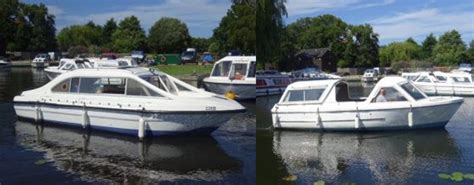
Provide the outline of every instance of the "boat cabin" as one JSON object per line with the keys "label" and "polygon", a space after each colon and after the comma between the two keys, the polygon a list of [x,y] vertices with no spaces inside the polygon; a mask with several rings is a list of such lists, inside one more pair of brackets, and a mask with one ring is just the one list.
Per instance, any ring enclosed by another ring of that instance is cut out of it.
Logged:
{"label": "boat cabin", "polygon": [[88,60],[84,59],[61,59],[57,68],[59,70],[71,70],[80,69],[93,68],[93,66]]}
{"label": "boat cabin", "polygon": [[288,86],[285,92],[279,102],[279,104],[324,104],[329,103],[352,102],[376,103],[404,101],[414,102],[428,97],[406,79],[399,77],[386,77],[378,82],[367,98],[357,98],[351,97],[349,85],[344,81],[339,79],[337,80],[322,80],[302,81],[296,82]]}
{"label": "boat cabin", "polygon": [[172,98],[176,96],[197,96],[204,95],[208,96],[210,93],[200,90],[173,77],[161,72],[152,69],[140,68],[124,68],[120,69],[90,69],[76,70],[54,79],[50,85],[45,87],[49,92],[56,93],[64,93],[103,94],[116,95],[139,96],[161,97]]}
{"label": "boat cabin", "polygon": [[437,71],[435,72],[430,72],[432,73],[427,72],[423,72],[418,74],[418,75],[413,81],[417,83],[473,83],[472,77],[473,76],[467,73],[446,73]]}
{"label": "boat cabin", "polygon": [[256,70],[256,56],[227,56],[216,62],[214,65],[210,78],[227,78],[233,80],[244,80],[248,78],[255,78]]}

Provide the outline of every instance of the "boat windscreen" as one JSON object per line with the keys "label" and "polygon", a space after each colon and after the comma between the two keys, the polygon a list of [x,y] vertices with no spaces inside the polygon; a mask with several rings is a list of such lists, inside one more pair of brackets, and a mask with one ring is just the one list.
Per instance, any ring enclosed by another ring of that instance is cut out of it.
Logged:
{"label": "boat windscreen", "polygon": [[308,101],[318,101],[325,89],[306,89],[304,90],[292,90],[288,92],[286,98],[285,96],[284,102],[289,102]]}
{"label": "boat windscreen", "polygon": [[177,91],[175,87],[173,82],[165,75],[152,75],[154,76],[141,77],[145,80],[164,91],[174,94],[177,94]]}
{"label": "boat windscreen", "polygon": [[403,83],[405,84],[400,85],[406,92],[416,100],[424,99],[425,97],[425,95],[415,88],[412,84],[408,83]]}

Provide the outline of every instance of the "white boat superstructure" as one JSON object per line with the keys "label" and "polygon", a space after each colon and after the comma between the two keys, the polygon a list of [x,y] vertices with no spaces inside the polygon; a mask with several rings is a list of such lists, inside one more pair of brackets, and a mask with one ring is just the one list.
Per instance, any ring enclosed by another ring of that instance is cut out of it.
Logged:
{"label": "white boat superstructure", "polygon": [[291,74],[292,81],[297,81],[316,80],[337,79],[338,79],[342,78],[341,77],[337,75],[326,73],[320,70],[319,68],[309,67],[310,68],[305,68],[300,70],[292,71]]}
{"label": "white boat superstructure", "polygon": [[32,67],[37,68],[41,68],[48,67],[50,62],[51,62],[50,56],[47,54],[44,53],[36,55],[34,59],[32,60],[31,65]]}
{"label": "white boat superstructure", "polygon": [[429,95],[438,95],[461,96],[474,96],[474,87],[473,78],[472,74],[464,72],[457,72],[447,73],[436,71],[434,72],[422,72],[407,74],[403,72],[402,76],[413,81],[416,86],[425,93]]}
{"label": "white boat superstructure", "polygon": [[1,57],[0,58],[0,68],[4,68],[11,67],[11,63],[10,63],[9,59]]}
{"label": "white boat superstructure", "polygon": [[268,70],[266,71],[257,71],[256,91],[256,95],[259,96],[264,96],[282,94],[285,90],[286,88],[291,82],[289,75],[281,74],[277,71]]}
{"label": "white boat superstructure", "polygon": [[256,98],[255,87],[256,89],[256,80],[255,76],[256,70],[256,56],[226,56],[215,63],[212,71],[210,77],[208,77],[203,80],[206,90],[213,92],[217,94],[225,94],[231,92],[235,94],[238,99],[252,99]]}
{"label": "white boat superstructure", "polygon": [[122,57],[122,58],[111,59],[105,58],[87,58],[87,60],[89,60],[95,69],[96,68],[107,68],[126,67],[134,67],[138,66],[138,65],[135,60],[131,60],[133,59],[131,58]]}
{"label": "white boat superstructure", "polygon": [[378,81],[379,77],[379,75],[377,71],[373,69],[366,69],[361,79],[363,83],[364,82],[374,82]]}
{"label": "white boat superstructure", "polygon": [[459,97],[428,97],[410,82],[403,78],[399,77],[386,77],[380,80],[366,99],[354,99],[349,96],[348,84],[341,80],[331,80],[301,81],[289,85],[279,101],[272,109],[273,128],[307,129],[330,130],[348,130],[352,131],[365,130],[382,130],[405,129],[436,127],[444,127],[458,109],[464,100]]}
{"label": "white boat superstructure", "polygon": [[49,122],[115,132],[119,133],[137,135],[142,138],[146,134],[151,136],[188,133],[203,133],[208,134],[226,122],[236,113],[245,111],[245,108],[235,101],[196,88],[164,73],[144,68],[125,68],[123,69],[78,69],[59,76],[40,88],[23,92],[14,98],[15,108],[18,117],[30,120]]}
{"label": "white boat superstructure", "polygon": [[59,75],[68,72],[78,69],[82,69],[93,68],[93,64],[91,63],[86,59],[74,58],[76,59],[68,59],[65,58],[61,59],[58,66],[51,66],[46,68],[45,70],[47,77],[51,80],[58,76]]}

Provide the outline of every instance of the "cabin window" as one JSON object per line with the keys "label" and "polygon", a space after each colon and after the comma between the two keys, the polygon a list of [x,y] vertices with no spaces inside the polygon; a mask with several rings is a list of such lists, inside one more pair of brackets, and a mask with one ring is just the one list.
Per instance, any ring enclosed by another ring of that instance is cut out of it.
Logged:
{"label": "cabin window", "polygon": [[419,82],[426,82],[430,83],[431,81],[428,76],[423,76],[419,77],[420,78],[416,81]]}
{"label": "cabin window", "polygon": [[392,87],[383,87],[385,88],[381,88],[377,94],[377,96],[371,101],[374,102],[384,102],[403,101],[407,101],[407,100],[399,91]]}
{"label": "cabin window", "polygon": [[69,92],[70,83],[71,79],[66,79],[68,80],[65,80],[61,82],[52,88],[52,92]]}
{"label": "cabin window", "polygon": [[255,77],[256,69],[256,62],[254,61],[253,60],[250,64],[249,68],[248,77]]}
{"label": "cabin window", "polygon": [[140,83],[135,80],[131,79],[127,79],[127,84],[126,95],[143,96],[161,96],[161,95],[152,90]]}
{"label": "cabin window", "polygon": [[71,82],[69,93],[70,92],[76,93],[79,92],[79,88],[80,78],[73,78],[72,77]]}
{"label": "cabin window", "polygon": [[123,78],[81,78],[80,83],[80,87],[79,92],[84,93],[98,93],[117,94],[124,94],[125,92],[125,79]]}
{"label": "cabin window", "polygon": [[293,90],[289,91],[287,97],[285,98],[285,102],[289,102],[306,101],[318,101],[325,89],[308,89],[306,90]]}
{"label": "cabin window", "polygon": [[452,77],[453,81],[459,83],[470,83],[470,82],[469,78],[465,77]]}
{"label": "cabin window", "polygon": [[229,74],[230,69],[232,62],[230,61],[224,61],[215,65],[212,75],[212,76],[221,77],[227,77]]}
{"label": "cabin window", "polygon": [[246,74],[247,68],[247,64],[234,64],[234,68],[232,73],[231,76],[233,78],[237,80],[239,80],[244,79],[244,78]]}
{"label": "cabin window", "polygon": [[177,90],[176,89],[173,85],[173,83],[167,76],[163,75],[159,76],[152,76],[148,78],[144,79],[153,85],[157,87],[166,92],[177,94]]}
{"label": "cabin window", "polygon": [[435,76],[437,80],[438,80],[442,82],[447,81],[447,78],[443,76]]}
{"label": "cabin window", "polygon": [[402,84],[401,87],[407,92],[416,100],[422,99],[426,97],[425,96],[411,84],[409,83],[404,83],[406,84]]}
{"label": "cabin window", "polygon": [[69,63],[66,63],[64,67],[64,70],[72,70],[73,65]]}

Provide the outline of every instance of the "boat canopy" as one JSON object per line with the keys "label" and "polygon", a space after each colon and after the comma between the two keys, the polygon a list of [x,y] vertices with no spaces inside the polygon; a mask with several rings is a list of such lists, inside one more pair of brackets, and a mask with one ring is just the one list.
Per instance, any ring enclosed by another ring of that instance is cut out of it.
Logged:
{"label": "boat canopy", "polygon": [[256,68],[256,56],[226,56],[215,63],[213,69],[211,73],[211,77],[219,78],[219,77],[235,79],[239,80],[245,78],[255,78]]}
{"label": "boat canopy", "polygon": [[376,99],[381,94],[382,88],[385,93],[385,97],[387,101],[417,101],[426,98],[427,96],[407,80],[401,77],[386,77],[380,80],[374,88],[367,98],[351,98],[349,91],[349,86],[345,81],[340,79],[334,80],[322,80],[300,81],[293,83],[288,86],[279,103],[286,104],[295,104],[314,103],[318,104],[354,101],[359,101],[367,103],[377,103]]}

